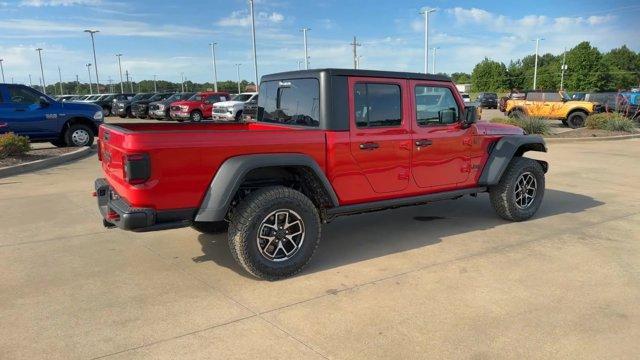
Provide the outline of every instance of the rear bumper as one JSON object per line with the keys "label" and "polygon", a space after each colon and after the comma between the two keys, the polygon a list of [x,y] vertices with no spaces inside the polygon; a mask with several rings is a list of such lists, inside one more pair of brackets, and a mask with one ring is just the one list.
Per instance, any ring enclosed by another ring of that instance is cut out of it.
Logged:
{"label": "rear bumper", "polygon": [[103,223],[105,227],[117,227],[123,230],[141,232],[161,230],[178,228],[190,226],[195,215],[196,209],[186,209],[159,211],[151,208],[140,208],[132,207],[122,198],[116,193],[104,178],[100,178],[95,180],[95,189],[99,210],[103,218]]}

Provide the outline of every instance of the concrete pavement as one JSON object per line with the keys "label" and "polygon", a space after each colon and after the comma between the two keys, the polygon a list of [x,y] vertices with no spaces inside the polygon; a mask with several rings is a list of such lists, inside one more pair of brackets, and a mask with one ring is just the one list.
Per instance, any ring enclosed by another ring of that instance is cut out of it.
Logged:
{"label": "concrete pavement", "polygon": [[92,180],[101,174],[95,156],[59,167],[0,180],[0,358],[12,359],[251,358],[334,358],[338,359],[439,358],[636,358],[640,348],[640,195],[635,189],[639,178],[640,138],[622,141],[576,144],[551,144],[549,154],[535,154],[551,163],[544,202],[536,218],[519,224],[503,221],[494,214],[486,195],[338,219],[324,228],[322,242],[310,265],[297,277],[277,282],[258,281],[243,274],[230,257],[224,235],[203,235],[189,229],[140,234],[104,229],[92,197]]}

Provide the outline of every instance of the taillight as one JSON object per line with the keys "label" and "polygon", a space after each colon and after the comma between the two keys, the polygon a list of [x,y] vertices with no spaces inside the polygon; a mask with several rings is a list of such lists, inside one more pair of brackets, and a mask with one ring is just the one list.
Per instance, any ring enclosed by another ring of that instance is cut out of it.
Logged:
{"label": "taillight", "polygon": [[101,163],[102,159],[102,148],[100,139],[97,139],[97,149],[98,159]]}
{"label": "taillight", "polygon": [[123,156],[123,176],[126,181],[131,184],[141,184],[147,181],[150,177],[151,173],[150,164],[150,160],[148,154],[131,154]]}

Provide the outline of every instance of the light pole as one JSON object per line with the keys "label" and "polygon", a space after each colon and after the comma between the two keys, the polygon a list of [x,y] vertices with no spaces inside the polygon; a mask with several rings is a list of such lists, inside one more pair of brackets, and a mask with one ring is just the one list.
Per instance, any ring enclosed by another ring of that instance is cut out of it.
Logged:
{"label": "light pole", "polygon": [[112,93],[113,93],[113,87],[112,80],[110,76],[108,76],[109,92]]}
{"label": "light pole", "polygon": [[181,91],[184,92],[185,92],[184,85],[184,74],[185,73],[181,72]]}
{"label": "light pole", "polygon": [[249,0],[250,8],[251,21],[252,33],[253,55],[254,64],[255,82],[256,89],[257,91],[259,86],[258,69],[257,61],[256,46],[255,26],[254,7],[254,0]]}
{"label": "light pole", "polygon": [[566,61],[566,47],[565,47],[563,55],[563,59],[561,69],[561,78],[560,89],[561,91],[565,89],[563,87],[564,75],[567,68]]}
{"label": "light pole", "polygon": [[353,55],[354,69],[358,69],[358,64],[357,47],[360,46],[361,46],[361,44],[357,42],[357,39],[355,35],[353,38],[353,42],[349,44],[353,46]]}
{"label": "light pole", "polygon": [[297,66],[298,70],[301,70],[301,65],[303,61],[304,60],[297,60]]}
{"label": "light pole", "polygon": [[154,78],[154,92],[158,93],[157,92],[157,75],[154,74],[153,76]]}
{"label": "light pole", "polygon": [[133,85],[130,79],[130,75],[128,71],[129,70],[125,70],[126,80],[128,83],[130,88],[130,92],[133,93]]}
{"label": "light pole", "polygon": [[86,65],[88,72],[89,78],[89,82],[90,94],[93,94],[92,87],[91,73],[90,69],[92,65],[91,63],[86,64]]}
{"label": "light pole", "polygon": [[4,84],[5,80],[4,71],[3,67],[3,63],[4,59],[0,59],[0,71],[2,75],[2,81]]}
{"label": "light pole", "polygon": [[432,71],[435,75],[436,73],[436,60],[437,50],[441,47],[433,47],[432,50],[433,50],[432,59]]}
{"label": "light pole", "polygon": [[362,55],[358,55],[356,59],[356,69],[360,69],[361,67],[361,60],[363,57]]}
{"label": "light pole", "polygon": [[118,63],[120,79],[120,83],[121,93],[124,93],[124,89],[122,73],[121,62],[121,58],[122,54],[118,54],[114,55],[118,58]]}
{"label": "light pole", "polygon": [[425,31],[424,52],[424,74],[428,73],[428,60],[429,42],[428,38],[429,34],[429,14],[436,11],[436,9],[425,8],[424,10],[419,13],[425,15]]}
{"label": "light pole", "polygon": [[29,78],[29,83],[30,87],[34,88],[33,87],[32,82],[32,78],[31,74],[28,74]]}
{"label": "light pole", "polygon": [[241,91],[240,82],[240,73],[239,71],[241,64],[237,63],[238,64],[235,64],[237,72],[237,83],[238,93],[239,95]]}
{"label": "light pole", "polygon": [[209,44],[211,48],[212,64],[213,75],[214,91],[216,92],[218,91],[217,80],[216,55],[215,57],[215,46],[218,44],[215,42],[213,42]]}
{"label": "light pole", "polygon": [[58,66],[59,78],[60,95],[63,95],[63,87],[62,82],[61,71],[60,66]]}
{"label": "light pole", "polygon": [[42,60],[41,51],[44,49],[40,48],[37,48],[36,51],[38,52],[40,65],[41,71],[41,75],[43,90],[43,92],[46,96],[46,85],[44,75]]}
{"label": "light pole", "polygon": [[533,90],[536,90],[537,88],[537,74],[538,62],[539,42],[542,40],[546,40],[543,38],[536,38],[535,40],[536,44],[535,51],[535,56],[534,73],[533,86]]}
{"label": "light pole", "polygon": [[309,66],[308,46],[307,43],[307,32],[312,29],[308,28],[303,28],[299,31],[303,32],[304,53],[304,55],[305,70],[308,70]]}
{"label": "light pole", "polygon": [[84,32],[89,33],[91,37],[93,53],[94,61],[94,66],[96,78],[96,89],[98,94],[100,93],[99,88],[99,82],[98,69],[96,56],[95,47],[94,34],[99,32],[99,30],[84,30]]}

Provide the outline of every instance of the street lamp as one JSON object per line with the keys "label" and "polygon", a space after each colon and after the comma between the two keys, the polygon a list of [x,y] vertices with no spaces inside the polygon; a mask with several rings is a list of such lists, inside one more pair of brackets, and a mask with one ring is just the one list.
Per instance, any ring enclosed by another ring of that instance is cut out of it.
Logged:
{"label": "street lamp", "polygon": [[61,71],[60,66],[58,66],[59,78],[60,95],[63,95],[63,87],[62,82]]}
{"label": "street lamp", "polygon": [[237,74],[237,83],[238,93],[239,95],[241,91],[240,80],[240,75],[239,71],[240,67],[242,64],[238,63],[233,66],[236,66]]}
{"label": "street lamp", "polygon": [[256,89],[257,91],[259,85],[258,70],[256,50],[256,41],[255,28],[254,5],[254,0],[249,0],[250,10],[251,22],[252,34],[253,56],[254,63],[255,83]]}
{"label": "street lamp", "polygon": [[301,70],[301,65],[303,61],[304,60],[297,60],[297,66],[298,70]]}
{"label": "street lamp", "polygon": [[307,32],[312,29],[308,28],[303,28],[299,31],[303,32],[304,55],[305,66],[305,70],[308,70],[309,66],[308,46],[307,43]]}
{"label": "street lamp", "polygon": [[539,42],[542,40],[546,40],[543,38],[536,38],[534,41],[536,42],[535,53],[535,58],[534,73],[533,86],[533,90],[536,90],[537,88],[537,74],[538,62]]}
{"label": "street lamp", "polygon": [[92,84],[91,73],[90,69],[92,65],[91,63],[87,63],[86,65],[88,72],[89,78],[89,82],[90,94],[93,94],[92,88]]}
{"label": "street lamp", "polygon": [[218,44],[215,42],[213,42],[209,44],[211,48],[212,63],[213,77],[214,87],[214,91],[216,92],[218,91],[217,80],[217,70],[216,65],[215,46]]}
{"label": "street lamp", "polygon": [[120,79],[121,81],[120,80],[121,93],[124,93],[124,89],[122,72],[121,63],[121,56],[124,54],[117,54],[115,55],[118,59],[118,63]]}
{"label": "street lamp", "polygon": [[0,59],[0,71],[2,75],[2,81],[4,84],[5,80],[3,66],[3,64],[2,64],[4,60],[5,59]]}
{"label": "street lamp", "polygon": [[41,75],[43,90],[43,92],[46,96],[46,86],[43,69],[42,59],[41,52],[44,49],[40,48],[37,48],[36,51],[38,52],[40,65],[41,71]]}
{"label": "street lamp", "polygon": [[91,37],[93,53],[96,78],[96,89],[98,94],[100,93],[99,88],[99,84],[98,69],[96,56],[95,47],[94,34],[99,32],[99,30],[84,30],[84,32],[89,33]]}
{"label": "street lamp", "polygon": [[425,33],[424,54],[424,70],[425,74],[428,73],[428,60],[429,42],[428,38],[429,34],[429,14],[436,11],[436,9],[425,8],[425,9],[420,12],[421,15],[422,13],[425,17]]}
{"label": "street lamp", "polygon": [[433,47],[432,50],[433,50],[432,59],[432,71],[435,75],[436,73],[436,60],[437,50],[441,48],[439,47]]}
{"label": "street lamp", "polygon": [[154,78],[154,92],[157,93],[157,75],[154,74],[153,76]]}

